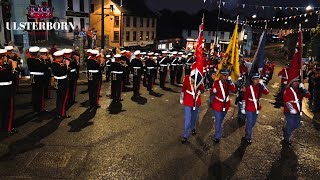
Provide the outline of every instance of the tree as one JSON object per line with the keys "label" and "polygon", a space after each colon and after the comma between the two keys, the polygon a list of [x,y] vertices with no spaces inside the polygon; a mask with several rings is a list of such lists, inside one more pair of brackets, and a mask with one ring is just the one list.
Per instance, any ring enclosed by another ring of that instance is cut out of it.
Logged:
{"label": "tree", "polygon": [[316,29],[311,32],[311,55],[316,57],[316,60],[319,61],[320,61],[320,25],[318,25]]}

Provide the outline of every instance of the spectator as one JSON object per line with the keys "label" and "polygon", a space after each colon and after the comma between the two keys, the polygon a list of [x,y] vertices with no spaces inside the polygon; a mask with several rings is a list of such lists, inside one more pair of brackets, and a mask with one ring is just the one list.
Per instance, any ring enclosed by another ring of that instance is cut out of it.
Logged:
{"label": "spectator", "polygon": [[86,34],[88,42],[87,48],[90,49],[92,49],[91,45],[92,47],[92,40],[93,36],[91,28],[87,28],[89,29],[86,31]]}
{"label": "spectator", "polygon": [[75,29],[73,31],[74,37],[74,41],[75,39],[79,34],[80,33],[79,30],[80,32],[78,25],[76,25]]}
{"label": "spectator", "polygon": [[85,48],[86,40],[86,33],[84,28],[82,28],[82,31],[78,34],[81,36],[83,36],[83,45]]}
{"label": "spectator", "polygon": [[94,27],[92,30],[93,37],[92,40],[92,47],[90,48],[94,48],[96,46],[97,34],[97,29],[96,31]]}

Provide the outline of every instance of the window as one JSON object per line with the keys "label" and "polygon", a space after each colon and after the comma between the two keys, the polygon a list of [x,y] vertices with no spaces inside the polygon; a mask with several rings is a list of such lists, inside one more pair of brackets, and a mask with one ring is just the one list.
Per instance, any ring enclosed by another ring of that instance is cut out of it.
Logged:
{"label": "window", "polygon": [[136,35],[137,35],[136,31],[133,31],[133,41],[136,41],[137,40]]}
{"label": "window", "polygon": [[141,16],[140,21],[140,27],[143,27],[143,18]]}
{"label": "window", "polygon": [[220,39],[224,39],[224,32],[220,32]]}
{"label": "window", "polygon": [[48,0],[48,6],[51,7],[52,7],[52,0]]}
{"label": "window", "polygon": [[90,13],[94,13],[94,4],[90,4]]}
{"label": "window", "polygon": [[[67,20],[67,24],[72,23],[73,23],[73,18],[68,18]],[[70,26],[71,25],[67,25],[69,26],[69,32],[72,32],[73,31]]]}
{"label": "window", "polygon": [[119,42],[119,31],[114,31],[114,42]]}
{"label": "window", "polygon": [[73,0],[68,0],[68,9],[67,10],[73,11]]}
{"label": "window", "polygon": [[110,11],[113,12],[114,8],[114,6],[112,5],[110,5]]}
{"label": "window", "polygon": [[191,30],[188,30],[188,35],[190,38],[191,34]]}
{"label": "window", "polygon": [[114,27],[119,27],[119,23],[120,25],[119,20],[119,16],[114,16]]}
{"label": "window", "polygon": [[82,30],[82,28],[85,28],[85,23],[84,18],[80,18],[80,27],[81,29],[79,30]]}
{"label": "window", "polygon": [[135,17],[133,17],[133,27],[136,27],[137,25],[137,18]]}
{"label": "window", "polygon": [[155,20],[156,19],[152,18],[152,27],[155,27]]}
{"label": "window", "polygon": [[130,16],[126,16],[126,27],[130,27]]}
{"label": "window", "polygon": [[130,41],[130,31],[126,31],[126,41]]}
{"label": "window", "polygon": [[30,0],[30,4],[33,5],[35,5],[35,0]]}
{"label": "window", "polygon": [[146,34],[146,40],[149,40],[149,31],[147,31]]}
{"label": "window", "polygon": [[80,12],[84,12],[84,0],[80,0]]}
{"label": "window", "polygon": [[208,31],[208,36],[211,36],[211,31]]}
{"label": "window", "polygon": [[147,19],[147,22],[146,27],[149,27],[150,19]]}
{"label": "window", "polygon": [[154,40],[155,36],[155,34],[156,33],[152,32],[151,37],[152,40]]}
{"label": "window", "polygon": [[139,39],[142,40],[143,40],[143,31],[140,31],[140,34]]}

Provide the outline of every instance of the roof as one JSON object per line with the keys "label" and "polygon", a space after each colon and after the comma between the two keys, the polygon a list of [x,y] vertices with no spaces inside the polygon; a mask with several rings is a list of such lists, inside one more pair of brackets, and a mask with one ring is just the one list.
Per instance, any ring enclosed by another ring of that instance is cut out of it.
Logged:
{"label": "roof", "polygon": [[144,0],[117,0],[113,0],[111,1],[117,5],[119,9],[121,9],[120,4],[121,6],[121,1],[122,1],[122,10],[124,13],[124,15],[136,16],[143,17],[156,17],[155,13],[150,10],[146,5]]}

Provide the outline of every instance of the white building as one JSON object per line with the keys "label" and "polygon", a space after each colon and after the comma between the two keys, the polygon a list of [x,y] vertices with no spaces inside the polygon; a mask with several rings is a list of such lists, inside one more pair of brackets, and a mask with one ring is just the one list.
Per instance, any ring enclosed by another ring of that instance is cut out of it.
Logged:
{"label": "white building", "polygon": [[[12,8],[11,12],[12,16],[11,18],[11,22],[73,22],[74,26],[78,26],[79,28],[83,28],[87,29],[89,26],[89,22],[90,0],[9,0]],[[27,9],[31,5],[40,5],[44,6],[53,7],[53,18],[45,20],[35,19],[29,19],[27,15],[28,11]],[[48,41],[50,36],[52,32],[44,31],[43,32],[39,31],[35,32],[29,32],[29,36],[30,42],[44,41]],[[22,38],[23,30],[15,30],[11,32],[12,39],[18,44],[22,44]],[[53,33],[59,37],[71,39],[73,38],[73,32],[69,30],[70,31],[66,30],[62,31],[54,31]]]}

